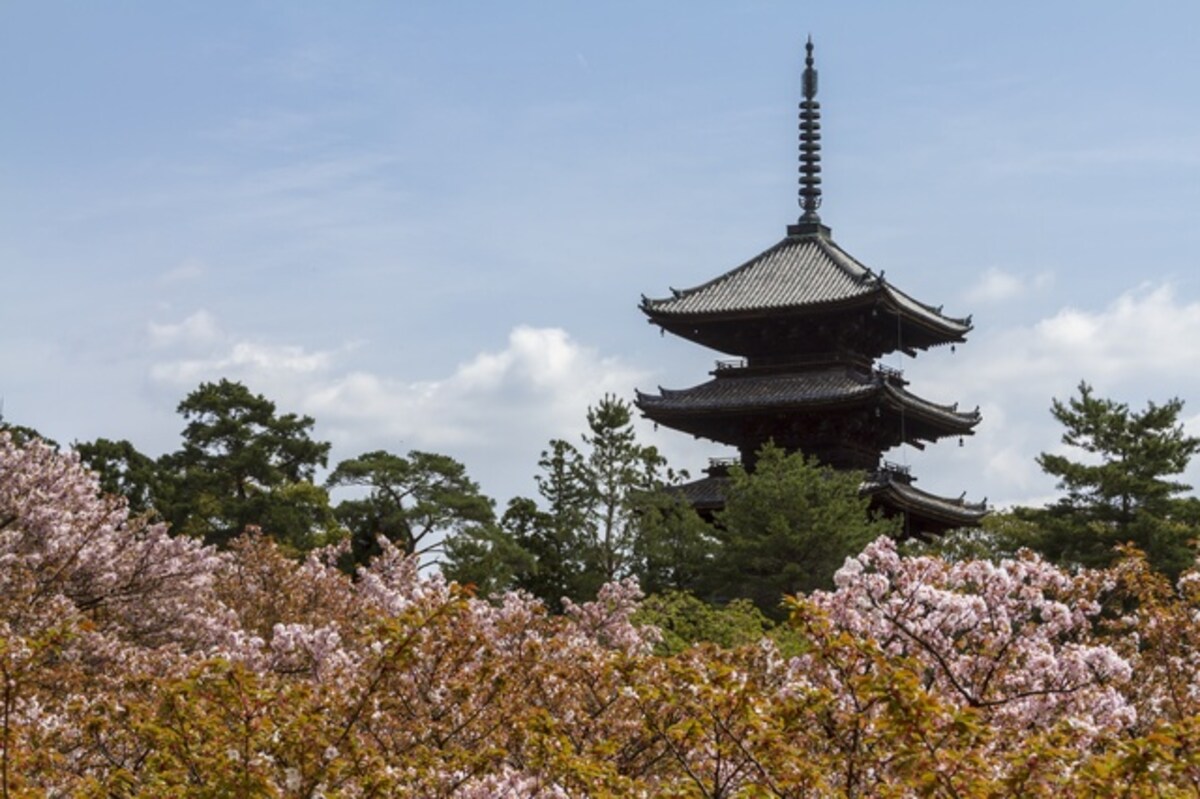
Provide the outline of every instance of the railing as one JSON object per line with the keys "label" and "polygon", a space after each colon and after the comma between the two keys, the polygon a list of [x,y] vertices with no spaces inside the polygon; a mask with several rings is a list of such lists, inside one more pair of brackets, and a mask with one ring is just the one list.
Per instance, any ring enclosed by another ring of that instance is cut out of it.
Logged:
{"label": "railing", "polygon": [[881,363],[875,365],[875,372],[886,379],[893,380],[901,380],[903,377],[903,370],[898,368],[889,366]]}
{"label": "railing", "polygon": [[714,457],[708,459],[709,468],[727,468],[730,466],[737,465],[741,460],[737,457]]}
{"label": "railing", "polygon": [[720,457],[709,459],[707,468],[703,471],[710,477],[722,477],[727,476],[729,468],[740,463],[740,459],[736,457]]}
{"label": "railing", "polygon": [[[903,382],[904,370],[881,363],[871,365],[869,360],[850,355],[820,353],[809,355],[792,356],[777,359],[765,357],[756,358],[754,366],[755,370],[772,371],[784,370],[789,367],[842,366],[860,369],[872,368],[874,374],[886,380]],[[715,360],[715,372],[750,369],[751,365],[747,358],[733,358]]]}
{"label": "railing", "polygon": [[883,482],[889,482],[893,481],[904,484],[910,484],[915,481],[911,474],[909,466],[895,463],[887,461],[883,461],[877,469],[870,473],[874,479]]}

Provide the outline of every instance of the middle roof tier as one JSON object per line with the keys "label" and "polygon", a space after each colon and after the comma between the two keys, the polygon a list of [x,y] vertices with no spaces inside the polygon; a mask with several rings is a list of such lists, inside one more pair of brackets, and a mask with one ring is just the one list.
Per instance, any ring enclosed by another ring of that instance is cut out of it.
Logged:
{"label": "middle roof tier", "polygon": [[659,394],[637,393],[636,404],[646,417],[662,425],[740,449],[743,459],[751,459],[763,444],[770,440],[787,450],[800,450],[835,468],[875,469],[883,451],[904,443],[920,448],[943,437],[970,435],[981,418],[979,410],[959,411],[956,405],[935,404],[906,390],[902,378],[892,371],[866,369],[848,364],[798,371],[770,372],[736,369],[720,369],[712,380],[683,390],[661,389]]}

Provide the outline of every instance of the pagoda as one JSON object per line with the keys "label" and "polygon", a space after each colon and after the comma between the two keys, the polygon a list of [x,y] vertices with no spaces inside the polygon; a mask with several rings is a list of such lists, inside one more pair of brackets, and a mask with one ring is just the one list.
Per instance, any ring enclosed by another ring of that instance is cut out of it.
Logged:
{"label": "pagoda", "polygon": [[[932,402],[910,392],[902,373],[877,361],[897,350],[912,357],[921,350],[963,342],[972,328],[971,317],[955,318],[904,293],[838,245],[817,213],[821,203],[820,115],[811,37],[808,42],[800,115],[800,217],[782,241],[713,280],[662,299],[643,298],[641,308],[653,325],[733,358],[718,361],[709,381],[680,391],[660,388],[657,394],[638,393],[636,403],[644,415],[658,424],[739,449],[741,464],[753,471],[757,451],[770,441],[790,452],[802,452],[833,468],[860,470],[867,474],[862,489],[882,513],[902,517],[904,534],[924,538],[958,527],[977,526],[986,512],[985,504],[947,498],[918,489],[908,468],[883,461],[883,451],[904,444],[920,448],[944,438],[969,436],[980,420],[980,412]],[[723,507],[728,461],[713,461],[705,477],[679,488],[698,511],[708,516]]]}

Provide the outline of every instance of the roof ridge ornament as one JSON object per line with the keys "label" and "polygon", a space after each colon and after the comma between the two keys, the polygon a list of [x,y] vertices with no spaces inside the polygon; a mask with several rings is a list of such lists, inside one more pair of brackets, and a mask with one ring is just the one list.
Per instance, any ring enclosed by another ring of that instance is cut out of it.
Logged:
{"label": "roof ridge ornament", "polygon": [[802,213],[797,224],[788,226],[789,235],[829,234],[829,228],[822,224],[818,212],[822,199],[821,192],[820,139],[820,103],[815,99],[818,91],[818,71],[814,68],[813,43],[810,33],[805,46],[806,52],[805,67],[802,77],[803,100],[799,103],[799,184],[798,199]]}

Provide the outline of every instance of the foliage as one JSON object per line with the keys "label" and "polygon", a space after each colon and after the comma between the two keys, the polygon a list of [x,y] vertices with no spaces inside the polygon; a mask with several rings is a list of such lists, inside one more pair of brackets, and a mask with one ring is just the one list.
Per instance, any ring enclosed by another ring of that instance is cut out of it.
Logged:
{"label": "foliage", "polygon": [[695,643],[709,642],[727,649],[755,643],[776,630],[776,625],[749,600],[737,599],[721,607],[714,606],[685,591],[668,591],[661,594],[650,594],[640,605],[633,617],[634,622],[655,626],[663,636],[656,651],[665,654],[677,654]]}
{"label": "foliage", "polygon": [[21,447],[0,432],[0,796],[61,796],[820,797],[1193,796],[1200,774],[1200,571],[1187,571],[1174,584],[1131,551],[1110,570],[1067,573],[1030,554],[997,562],[900,556],[888,537],[875,541],[837,573],[833,587],[789,602],[798,649],[793,655],[745,627],[742,645],[697,644],[668,655],[654,653],[658,631],[635,622],[639,593],[631,581],[608,583],[591,603],[566,602],[558,617],[522,592],[483,602],[436,575],[421,576],[416,559],[384,539],[378,556],[352,578],[337,568],[338,549],[289,559],[265,536],[242,537],[221,553],[130,515],[122,499],[103,498],[74,454],[60,455],[37,441]]}
{"label": "foliage", "polygon": [[700,517],[683,496],[667,488],[642,494],[637,497],[636,534],[631,548],[632,572],[647,593],[674,592],[703,592],[718,555],[718,542],[712,527]]}
{"label": "foliage", "polygon": [[502,589],[518,588],[540,599],[555,612],[560,612],[562,597],[579,595],[578,583],[582,582],[583,565],[572,545],[574,538],[570,529],[557,524],[553,515],[540,509],[534,500],[524,497],[513,497],[499,520],[497,536],[501,542],[494,546],[480,546],[483,554],[467,552],[467,558],[459,558],[456,552],[451,559],[451,570],[457,580],[464,574],[473,576],[487,567],[487,561],[495,560],[494,555],[507,554],[498,573],[507,581],[497,586]]}
{"label": "foliage", "polygon": [[92,442],[76,443],[73,448],[78,453],[82,464],[97,475],[103,493],[124,496],[132,513],[143,513],[153,510],[155,497],[161,490],[159,486],[159,468],[154,459],[139,452],[130,441],[99,438]]}
{"label": "foliage", "polygon": [[704,542],[697,519],[660,492],[674,477],[655,448],[637,443],[629,403],[608,394],[587,412],[588,431],[583,437],[584,450],[562,439],[552,440],[538,461],[541,472],[536,478],[544,508],[529,498],[512,499],[501,521],[501,528],[528,556],[528,564],[514,572],[514,585],[535,595],[557,611],[564,597],[576,600],[594,597],[602,584],[631,575],[652,577],[656,587],[692,587],[683,583],[683,574],[696,568],[681,560],[679,575],[663,560],[688,548],[690,559],[702,558]]}
{"label": "foliage", "polygon": [[767,614],[779,616],[781,596],[829,587],[835,570],[877,536],[895,533],[895,521],[872,518],[868,508],[869,500],[860,495],[861,473],[832,471],[800,453],[790,454],[768,443],[759,453],[753,473],[736,464],[730,470],[731,483],[725,509],[716,517],[721,554],[714,564],[713,594],[719,599],[748,598]]}
{"label": "foliage", "polygon": [[582,598],[597,589],[598,584],[587,572],[588,562],[583,533],[592,494],[592,489],[583,458],[575,447],[563,439],[550,441],[550,448],[542,452],[538,465],[542,471],[536,478],[539,491],[547,506],[543,511],[534,500],[519,497],[511,500],[500,524],[531,557],[533,567],[517,577],[516,586],[540,598],[556,611],[560,610],[563,597]]}
{"label": "foliage", "polygon": [[40,440],[53,448],[58,449],[58,443],[43,435],[37,430],[31,427],[15,424],[5,421],[2,411],[2,403],[0,403],[0,432],[6,432],[17,444],[24,444],[33,440]]}
{"label": "foliage", "polygon": [[1062,438],[1063,443],[1099,457],[1100,463],[1082,463],[1060,455],[1042,453],[1037,462],[1046,472],[1059,478],[1059,487],[1068,491],[1063,503],[1077,509],[1086,509],[1099,520],[1129,525],[1139,510],[1162,516],[1168,509],[1171,498],[1190,487],[1165,478],[1184,472],[1191,457],[1200,447],[1200,438],[1186,436],[1178,418],[1184,404],[1177,397],[1160,406],[1150,401],[1143,412],[1131,412],[1127,405],[1094,396],[1091,386],[1084,382],[1078,387],[1079,395],[1065,403],[1054,399],[1051,413],[1067,429]]}
{"label": "foliage", "polygon": [[444,575],[484,597],[497,596],[510,589],[520,577],[531,573],[535,567],[533,556],[519,545],[503,528],[494,524],[474,526],[445,541],[444,559],[440,567]]}
{"label": "foliage", "polygon": [[[377,540],[380,535],[409,553],[424,554],[440,550],[447,538],[460,537],[459,557],[487,558],[495,538],[492,503],[467,476],[464,466],[452,458],[434,453],[412,451],[405,457],[381,451],[369,452],[339,463],[322,487],[313,482],[317,469],[325,465],[330,444],[312,439],[313,418],[278,413],[275,404],[234,381],[201,384],[180,403],[179,411],[186,421],[181,450],[155,460],[139,452],[130,442],[101,439],[74,446],[84,464],[97,472],[104,492],[125,497],[133,513],[151,512],[170,522],[172,529],[224,547],[249,526],[265,531],[293,552],[302,552],[349,535],[351,547],[343,560],[349,569],[379,554]],[[357,488],[362,492],[332,508],[327,488]],[[482,559],[474,571],[482,573]]]}
{"label": "foliage", "polygon": [[990,560],[995,562],[1016,557],[1022,549],[1036,549],[1043,531],[1033,520],[1029,519],[1023,509],[991,511],[983,520],[979,527],[953,529],[943,535],[924,541],[911,538],[900,543],[901,552],[912,556],[931,555],[952,562],[971,560]]}
{"label": "foliage", "polygon": [[637,444],[633,428],[630,403],[606,394],[596,406],[589,407],[587,413],[588,432],[582,439],[589,449],[582,463],[582,475],[589,489],[583,528],[589,571],[598,575],[603,582],[609,582],[630,573],[633,547],[638,533],[638,502],[642,494],[658,489],[662,484],[666,462],[654,447]]}
{"label": "foliage", "polygon": [[100,494],[97,479],[80,466],[77,453],[61,454],[36,438],[19,447],[6,432],[0,432],[0,596],[4,597],[3,629],[20,634],[53,628],[62,622],[77,622],[95,635],[116,635],[142,645],[185,644],[207,639],[226,622],[212,589],[213,575],[221,561],[217,554],[192,539],[169,537],[166,527],[129,514],[124,498]]}
{"label": "foliage", "polygon": [[1151,402],[1140,412],[1131,411],[1125,404],[1094,396],[1093,389],[1085,381],[1066,403],[1054,399],[1052,414],[1066,428],[1061,441],[1081,453],[1078,459],[1051,453],[1040,454],[1038,463],[1067,493],[1059,502],[1042,511],[1022,510],[1017,516],[1035,522],[1041,533],[1028,543],[1058,563],[1104,566],[1114,561],[1117,544],[1131,542],[1146,552],[1152,565],[1170,575],[1177,575],[1193,561],[1190,539],[1197,535],[1195,500],[1182,500],[1177,495],[1191,488],[1170,478],[1185,470],[1191,458],[1200,448],[1200,438],[1186,436],[1179,418],[1184,403],[1174,398],[1161,405]]}
{"label": "foliage", "polygon": [[277,413],[275,403],[235,382],[222,379],[217,383],[203,383],[186,397],[177,408],[187,423],[183,433],[183,448],[164,458],[161,465],[165,486],[156,504],[174,531],[199,537],[210,543],[225,544],[249,526],[265,526],[282,542],[298,550],[309,549],[334,527],[327,497],[312,483],[317,468],[325,465],[330,444],[311,439],[312,417]]}
{"label": "foliage", "polygon": [[381,536],[409,554],[421,555],[440,550],[446,538],[463,534],[478,526],[491,524],[494,518],[491,500],[481,494],[478,485],[469,479],[464,466],[450,456],[412,450],[406,457],[376,450],[339,463],[327,480],[327,487],[358,487],[369,491],[364,498],[341,501],[336,510],[337,518],[350,529],[353,561],[359,565],[380,554],[378,540]]}

